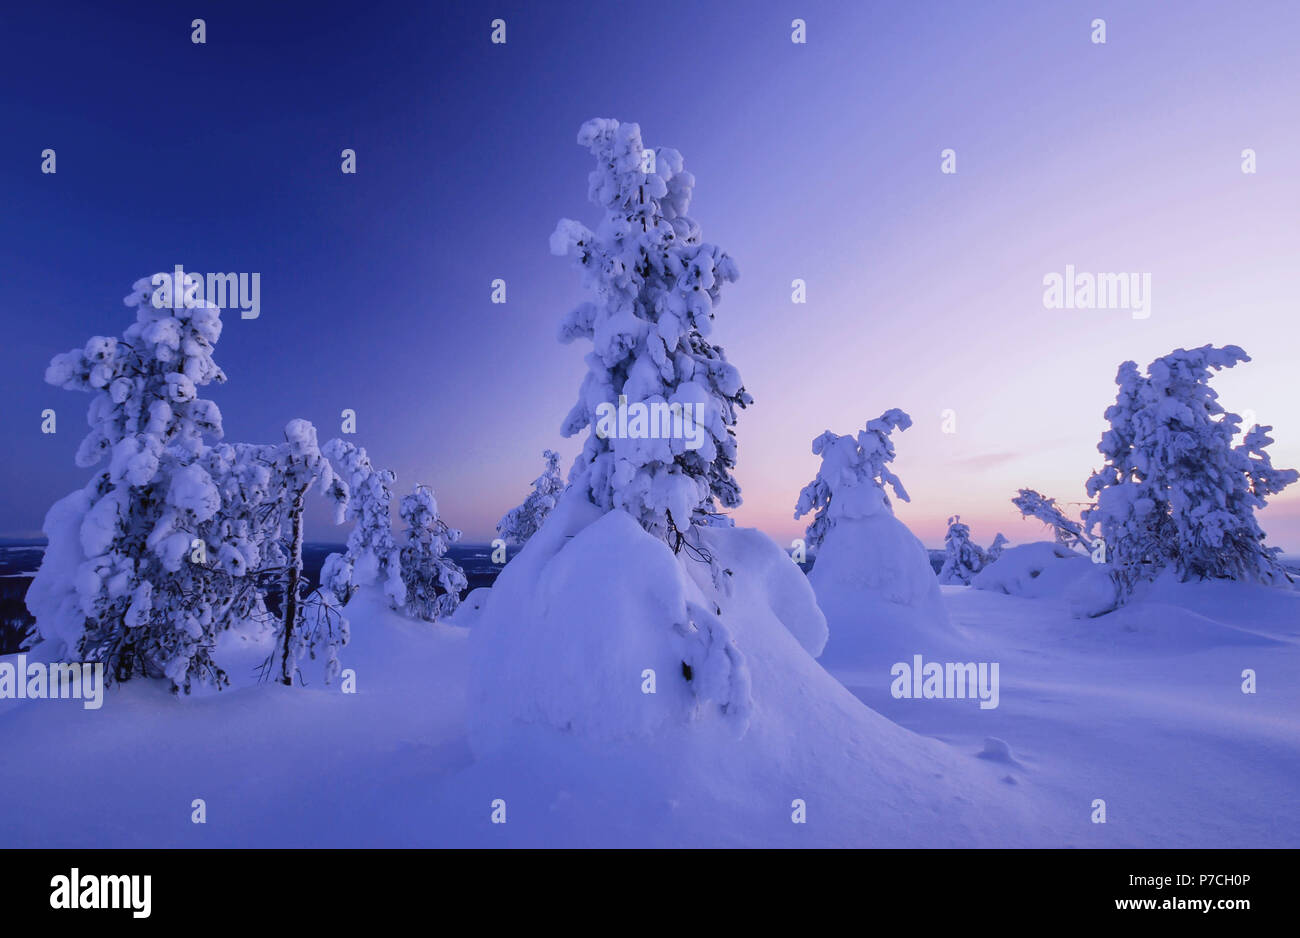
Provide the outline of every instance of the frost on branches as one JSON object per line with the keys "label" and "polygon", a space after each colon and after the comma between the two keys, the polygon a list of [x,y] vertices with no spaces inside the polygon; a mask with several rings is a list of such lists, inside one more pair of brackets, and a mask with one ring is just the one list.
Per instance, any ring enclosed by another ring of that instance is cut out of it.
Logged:
{"label": "frost on branches", "polygon": [[543,454],[546,461],[546,469],[532,484],[533,489],[522,504],[511,510],[498,522],[496,529],[500,537],[511,544],[522,545],[536,533],[555,506],[560,495],[565,487],[559,468],[559,455],[553,451],[547,449]]}
{"label": "frost on branches", "polygon": [[428,621],[436,621],[454,612],[467,585],[467,580],[463,571],[453,560],[444,556],[450,544],[460,539],[461,531],[449,527],[439,518],[437,502],[431,489],[418,484],[411,495],[402,496],[399,510],[402,521],[406,524],[406,544],[400,549],[400,568],[405,587],[407,613]]}
{"label": "frost on branches", "polygon": [[[597,508],[625,510],[649,533],[679,549],[691,526],[705,524],[720,509],[740,505],[740,490],[731,473],[736,459],[735,412],[753,401],[721,348],[708,341],[722,285],[739,277],[734,261],[717,247],[702,241],[699,226],[686,215],[695,181],[675,148],[644,149],[638,125],[599,118],[583,124],[577,141],[595,155],[597,167],[589,176],[589,197],[604,213],[594,232],[576,220],[562,219],[551,237],[551,252],[572,257],[591,296],[564,319],[558,336],[563,343],[582,337],[593,342],[579,398],[562,425],[566,438],[593,427],[569,479]],[[610,431],[608,411],[623,407],[630,416]],[[685,424],[682,414],[696,416],[698,429]]]}
{"label": "frost on branches", "polygon": [[899,499],[906,502],[910,499],[900,480],[888,467],[896,455],[890,435],[895,428],[905,430],[912,425],[911,417],[895,407],[869,422],[856,438],[827,431],[813,441],[812,451],[823,459],[816,478],[801,490],[794,514],[796,520],[811,511],[815,514],[807,529],[807,542],[810,549],[820,546],[829,530],[839,518],[861,518],[874,514],[883,507],[892,514],[892,505],[885,489],[887,484]]}
{"label": "frost on branches", "polygon": [[229,683],[211,656],[217,634],[240,612],[229,582],[238,563],[218,571],[207,565],[200,529],[218,515],[221,497],[203,462],[209,440],[222,436],[221,415],[215,404],[198,396],[200,387],[226,380],[212,353],[221,332],[220,310],[210,304],[192,300],[198,278],[190,274],[169,293],[172,305],[154,306],[150,277],[138,281],[125,301],[137,317],[120,339],[96,335],[82,348],[55,356],[44,375],[48,384],[92,394],[88,417],[90,428],[75,457],[79,467],[101,466],[86,487],[53,505],[44,524],[50,544],[27,597],[42,639],[61,642],[64,657],[104,663],[109,680],[126,681],[136,674],[169,679],[173,690],[190,690],[193,682]]}
{"label": "frost on branches", "polygon": [[1285,574],[1276,557],[1278,549],[1264,547],[1265,535],[1253,515],[1268,498],[1300,478],[1294,469],[1273,469],[1267,451],[1269,426],[1254,426],[1233,446],[1241,418],[1224,410],[1209,382],[1213,372],[1250,360],[1241,348],[1205,346],[1191,350],[1179,349],[1150,363],[1144,376],[1131,360],[1119,366],[1117,401],[1104,412],[1110,424],[1098,447],[1106,462],[1087,482],[1087,492],[1097,501],[1083,513],[1088,532],[1099,530],[1116,583],[1124,593],[1168,567],[1181,579],[1219,577],[1267,582]]}
{"label": "frost on branches", "polygon": [[1035,518],[1052,529],[1056,543],[1069,547],[1091,552],[1093,546],[1092,541],[1079,522],[1071,520],[1056,506],[1055,499],[1046,497],[1033,489],[1021,488],[1011,502],[1025,518]]}
{"label": "frost on branches", "polygon": [[391,515],[392,489],[395,477],[392,471],[374,468],[364,449],[338,439],[331,439],[321,450],[348,486],[349,496],[345,519],[354,522],[344,553],[328,555],[321,573],[321,585],[331,591],[340,603],[345,603],[359,586],[380,582],[392,609],[402,609],[406,602],[405,586],[402,577],[399,547],[393,537]]}

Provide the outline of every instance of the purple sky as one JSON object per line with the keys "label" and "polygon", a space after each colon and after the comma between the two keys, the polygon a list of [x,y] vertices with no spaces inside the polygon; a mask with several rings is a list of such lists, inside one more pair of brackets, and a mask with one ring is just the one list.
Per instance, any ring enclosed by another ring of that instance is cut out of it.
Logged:
{"label": "purple sky", "polygon": [[[262,272],[262,316],[249,322],[228,313],[217,357],[232,380],[209,394],[223,409],[228,440],[271,440],[291,417],[306,417],[333,436],[343,407],[359,411],[359,442],[408,485],[432,483],[447,521],[479,541],[526,492],[547,447],[560,449],[566,470],[579,444],[557,434],[582,378],[584,348],[554,341],[559,318],[582,297],[576,272],[546,249],[556,219],[597,217],[584,198],[591,157],[573,141],[581,122],[596,115],[640,122],[647,145],[677,146],[698,181],[691,215],[739,264],[742,279],[724,292],[715,334],[757,401],[739,420],[742,522],[788,543],[804,526],[790,516],[799,489],[817,470],[809,443],[825,429],[849,434],[890,406],[909,411],[916,426],[897,437],[897,470],[913,498],[897,512],[929,546],[940,546],[947,516],[959,512],[984,544],[1000,529],[1016,542],[1042,536],[1008,501],[1024,485],[1066,501],[1082,500],[1118,364],[1210,342],[1239,344],[1255,359],[1215,380],[1225,406],[1275,426],[1274,464],[1300,466],[1294,278],[1300,249],[1300,75],[1294,53],[1300,10],[1294,3],[761,3],[501,4],[483,13],[466,4],[418,12],[378,3],[351,12],[225,3],[208,15],[208,45],[189,43],[189,13],[144,5],[113,13],[65,3],[1,14],[0,117],[9,132],[0,164],[6,211],[0,234],[5,341],[0,352],[0,534],[36,532],[47,505],[89,478],[72,463],[87,400],[41,384],[47,359],[97,333],[118,334],[129,320],[120,300],[136,278],[162,269]],[[1045,309],[1043,276],[1066,269],[1152,274],[1152,311]],[[1279,496],[1262,518],[1273,544],[1300,551],[1300,491]],[[59,434],[38,433],[43,407],[59,410]],[[358,175],[339,173],[341,148],[357,149]],[[507,19],[508,44],[491,46],[488,22]],[[43,148],[57,148],[58,174],[38,172]],[[790,43],[790,20],[808,21],[808,44]],[[509,303],[490,304],[490,282],[506,279]],[[1092,18],[1107,19],[1107,44],[1090,42]],[[807,281],[808,304],[790,303],[792,279]],[[942,149],[956,149],[957,174],[940,173]],[[1258,173],[1242,173],[1242,149],[1257,151]],[[341,539],[342,532],[317,524],[312,539]],[[956,433],[943,433],[943,410],[956,411]]]}

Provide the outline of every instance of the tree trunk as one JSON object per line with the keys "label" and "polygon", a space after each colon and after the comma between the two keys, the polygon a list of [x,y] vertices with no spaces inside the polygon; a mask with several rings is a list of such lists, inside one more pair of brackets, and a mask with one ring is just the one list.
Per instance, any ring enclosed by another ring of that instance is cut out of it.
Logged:
{"label": "tree trunk", "polygon": [[294,630],[301,614],[299,595],[303,562],[302,558],[303,524],[302,516],[305,488],[296,494],[290,513],[291,521],[291,545],[283,612],[283,649],[281,682],[290,687],[293,683],[293,663],[291,657],[291,644]]}

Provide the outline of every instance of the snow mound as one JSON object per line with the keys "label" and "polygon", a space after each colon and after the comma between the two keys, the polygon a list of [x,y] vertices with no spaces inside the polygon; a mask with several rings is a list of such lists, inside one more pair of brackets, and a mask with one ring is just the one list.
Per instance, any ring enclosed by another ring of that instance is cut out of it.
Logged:
{"label": "snow mound", "polygon": [[470,744],[484,754],[508,744],[520,728],[543,725],[598,741],[651,735],[666,725],[711,716],[729,721],[737,733],[745,732],[749,703],[748,669],[714,603],[704,597],[663,542],[649,535],[623,511],[600,513],[578,494],[565,496],[544,525],[499,576],[472,634]]}
{"label": "snow mound", "polygon": [[[1027,790],[1009,792],[989,763],[903,729],[864,706],[812,658],[827,640],[826,625],[807,580],[776,543],[754,530],[721,527],[695,530],[693,549],[675,553],[620,510],[601,515],[579,495],[565,496],[545,524],[501,573],[470,637],[469,739],[477,764],[444,782],[434,796],[441,816],[453,819],[445,842],[560,846],[637,844],[646,845],[951,844],[973,842],[976,830],[1000,830],[1016,842],[1039,840],[1023,819],[1037,796]],[[488,824],[489,805],[498,803],[509,823]],[[794,819],[805,809],[816,812],[810,827]],[[654,693],[646,693],[648,672],[653,672]]]}
{"label": "snow mound", "polygon": [[470,591],[459,604],[448,621],[459,627],[471,627],[477,623],[483,609],[491,595],[491,587],[481,587]]}
{"label": "snow mound", "polygon": [[927,550],[911,531],[887,509],[859,517],[842,517],[828,530],[808,579],[829,625],[829,638],[822,661],[825,666],[884,667],[885,673],[895,660],[910,660],[911,654],[936,655],[960,642],[960,635],[950,622]]}
{"label": "snow mound", "polygon": [[1072,584],[1079,578],[1092,571],[1094,566],[1089,558],[1061,544],[1041,541],[1005,549],[997,560],[979,572],[971,582],[971,587],[1029,598],[1064,598]]}

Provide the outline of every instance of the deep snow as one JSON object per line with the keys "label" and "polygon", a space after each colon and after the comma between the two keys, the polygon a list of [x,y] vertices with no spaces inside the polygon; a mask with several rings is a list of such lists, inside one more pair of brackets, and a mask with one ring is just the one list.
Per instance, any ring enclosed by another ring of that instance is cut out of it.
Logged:
{"label": "deep snow", "polygon": [[[701,719],[666,732],[598,739],[541,725],[476,757],[467,734],[470,630],[405,620],[371,590],[349,604],[353,639],[341,657],[358,682],[355,696],[313,678],[307,689],[255,684],[252,670],[267,649],[228,635],[221,650],[235,688],[181,700],[144,681],[113,689],[101,711],[87,711],[76,701],[1,701],[0,846],[190,846],[695,845],[1289,847],[1300,845],[1300,593],[1229,583],[1161,584],[1142,603],[1098,619],[1074,618],[1064,599],[1034,599],[963,587],[942,587],[942,598],[967,660],[1001,662],[1000,707],[982,711],[974,700],[897,700],[889,695],[890,674],[878,667],[823,670],[789,631],[758,618],[730,623],[750,673],[754,706],[743,737],[725,719]],[[1259,693],[1241,693],[1241,671],[1257,671]],[[190,823],[195,798],[206,801],[207,824]],[[1106,800],[1108,823],[1090,822],[1096,798]],[[493,799],[505,800],[506,824],[492,824]],[[795,798],[806,803],[807,824],[792,824]]]}

